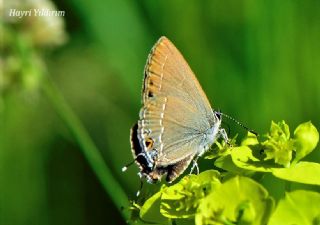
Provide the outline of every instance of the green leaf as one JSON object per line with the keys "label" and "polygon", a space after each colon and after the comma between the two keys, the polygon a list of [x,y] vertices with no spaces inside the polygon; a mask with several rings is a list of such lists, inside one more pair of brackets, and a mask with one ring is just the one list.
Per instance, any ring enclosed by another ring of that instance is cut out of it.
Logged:
{"label": "green leaf", "polygon": [[254,156],[251,149],[247,146],[243,146],[239,147],[233,148],[231,155],[233,163],[237,166],[243,169],[255,171],[260,172],[271,172],[272,170],[276,165],[268,162],[259,160],[258,158]]}
{"label": "green leaf", "polygon": [[183,218],[178,218],[180,219],[173,219],[171,220],[175,222],[171,223],[171,225],[194,225],[194,218],[185,218],[187,219]]}
{"label": "green leaf", "polygon": [[228,180],[224,183],[216,190],[212,192],[202,200],[196,215],[196,225],[213,224],[230,224],[234,223],[239,224],[266,224],[274,205],[274,202],[262,185],[249,178],[237,176]]}
{"label": "green leaf", "polygon": [[320,204],[320,194],[315,192],[302,190],[298,190],[293,192],[287,193],[286,194],[284,199],[280,200],[275,211],[271,217],[268,225],[288,225],[297,224],[301,225],[320,224],[320,212],[319,208]]}
{"label": "green leaf", "polygon": [[247,132],[247,135],[241,143],[241,146],[251,146],[258,145],[259,143],[259,142],[256,135],[250,132]]}
{"label": "green leaf", "polygon": [[215,166],[222,169],[235,174],[242,174],[246,172],[242,169],[236,166],[232,160],[231,155],[227,155],[225,156],[219,157],[214,163]]}
{"label": "green leaf", "polygon": [[314,125],[310,122],[306,122],[306,123],[301,124],[295,129],[294,134],[294,147],[296,151],[296,156],[294,162],[298,161],[308,154],[313,151],[315,147],[316,147],[319,140],[319,134],[317,130]]}
{"label": "green leaf", "polygon": [[220,185],[220,179],[219,181],[220,173],[214,170],[209,170],[203,172],[198,175],[193,175],[185,176],[181,181],[176,184],[164,189],[161,198],[161,202],[160,211],[165,217],[172,218],[189,218],[194,216],[200,201],[209,193]]}
{"label": "green leaf", "polygon": [[293,145],[293,140],[290,139],[290,133],[288,125],[283,121],[277,124],[272,121],[272,122],[269,134],[267,136],[268,140],[264,141],[262,144],[266,156],[265,160],[272,159],[274,159],[275,163],[282,165],[289,168],[292,157]]}
{"label": "green leaf", "polygon": [[162,189],[147,200],[143,205],[140,210],[140,217],[143,221],[150,222],[155,222],[158,224],[168,224],[168,219],[163,216],[160,212],[160,201],[162,193]]}
{"label": "green leaf", "polygon": [[[242,142],[240,147],[231,147],[229,146],[227,151],[225,151],[226,153],[215,160],[214,165],[219,168],[223,169],[229,172],[231,172],[235,174],[242,175],[248,174],[248,170],[259,171],[261,171],[261,169],[255,167],[257,166],[251,165],[253,167],[251,168],[247,165],[246,164],[247,161],[249,165],[248,159],[250,158],[253,161],[258,161],[258,159],[254,158],[249,147],[254,148],[259,144],[257,137],[253,134],[249,132],[248,133],[246,137]],[[262,171],[264,172],[263,168]],[[243,159],[242,161],[240,160]],[[237,161],[239,160],[240,162]]]}
{"label": "green leaf", "polygon": [[309,162],[302,162],[302,161],[292,166],[289,168],[285,168],[273,169],[272,172],[273,175],[281,179],[307,184],[318,185],[320,185],[320,165],[319,163]]}

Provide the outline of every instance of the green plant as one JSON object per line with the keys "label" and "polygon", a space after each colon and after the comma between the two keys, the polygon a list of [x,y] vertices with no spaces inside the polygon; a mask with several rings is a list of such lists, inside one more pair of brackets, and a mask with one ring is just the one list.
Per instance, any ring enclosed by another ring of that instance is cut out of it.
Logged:
{"label": "green plant", "polygon": [[[160,224],[169,224],[173,222],[177,224],[195,224],[199,225],[210,224],[304,224],[320,224],[320,193],[303,189],[290,191],[289,186],[294,182],[310,185],[320,185],[320,164],[315,162],[299,161],[316,148],[319,138],[319,134],[316,128],[309,122],[301,124],[296,128],[293,135],[291,135],[287,124],[283,121],[278,123],[272,122],[270,130],[262,142],[254,135],[249,132],[239,146],[230,146],[224,143],[220,144],[209,152],[206,158],[212,161],[217,170],[207,170],[197,175],[191,174],[184,177],[178,182],[172,186],[162,185],[160,190],[140,205],[134,204],[135,208],[139,210],[140,220]],[[287,187],[279,201],[266,190],[261,181],[265,173],[270,173],[277,179],[282,179],[287,183]],[[235,143],[235,138],[231,141]]]}

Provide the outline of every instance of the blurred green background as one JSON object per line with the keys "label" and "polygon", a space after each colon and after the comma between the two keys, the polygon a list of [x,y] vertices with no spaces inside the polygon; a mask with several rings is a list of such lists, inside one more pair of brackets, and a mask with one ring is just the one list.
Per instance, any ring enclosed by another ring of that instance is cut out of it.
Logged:
{"label": "blurred green background", "polygon": [[[65,10],[65,16],[51,19],[58,20],[57,30],[52,29],[47,23],[38,23],[36,29],[30,18],[13,19],[6,16],[9,7],[27,7],[29,1],[7,1],[1,7],[1,24],[0,123],[0,225],[41,224],[75,224],[126,224],[110,196],[113,187],[115,193],[120,190],[109,183],[109,195],[105,190],[108,180],[102,186],[83,152],[85,145],[73,130],[75,122],[64,114],[67,110],[59,106],[59,101],[65,101],[76,117],[83,125],[102,155],[105,162],[129,199],[133,199],[140,185],[136,166],[131,167],[126,173],[121,173],[121,167],[132,160],[129,139],[129,129],[138,118],[144,64],[151,48],[160,36],[165,35],[180,49],[195,73],[214,108],[232,116],[260,133],[266,133],[271,121],[286,120],[292,131],[300,123],[310,120],[320,130],[320,0],[301,1],[283,0],[258,1],[248,0],[163,1],[145,0],[132,1],[126,0],[99,0],[87,1],[83,0],[53,1],[58,10]],[[266,177],[264,184],[274,197],[283,191],[284,183],[275,183],[272,177]],[[231,122],[227,121],[231,128],[231,137],[238,132],[242,137],[246,132]],[[306,160],[320,161],[319,147]],[[200,159],[200,171],[211,166],[205,160]],[[42,0],[40,4],[50,4],[48,0]],[[50,92],[51,83],[57,90]],[[43,35],[33,36],[38,30]]]}

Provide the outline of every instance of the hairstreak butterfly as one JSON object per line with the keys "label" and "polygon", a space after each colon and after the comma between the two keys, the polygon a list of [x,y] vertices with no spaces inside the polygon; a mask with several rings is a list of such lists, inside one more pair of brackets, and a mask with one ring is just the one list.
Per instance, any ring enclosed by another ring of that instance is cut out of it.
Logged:
{"label": "hairstreak butterfly", "polygon": [[145,68],[142,95],[142,101],[143,105],[139,114],[139,121],[131,128],[131,142],[132,152],[136,162],[140,169],[139,175],[146,178],[148,182],[153,183],[159,180],[162,176],[166,175],[166,181],[171,182],[181,175],[193,160],[196,167],[196,159],[207,151],[217,138],[222,137],[227,141],[227,136],[225,131],[221,126],[221,113],[213,110],[206,96],[194,74],[178,49],[165,37],[161,37],[151,50]]}

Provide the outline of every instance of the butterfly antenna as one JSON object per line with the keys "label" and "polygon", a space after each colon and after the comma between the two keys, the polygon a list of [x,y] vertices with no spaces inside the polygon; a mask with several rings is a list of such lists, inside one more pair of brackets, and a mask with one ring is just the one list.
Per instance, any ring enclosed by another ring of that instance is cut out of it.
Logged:
{"label": "butterfly antenna", "polygon": [[256,136],[260,135],[255,131],[253,130],[248,128],[247,126],[243,125],[243,124],[232,117],[223,113],[219,112],[220,114],[221,115],[231,120],[237,124],[242,127],[249,132],[255,134]]}

